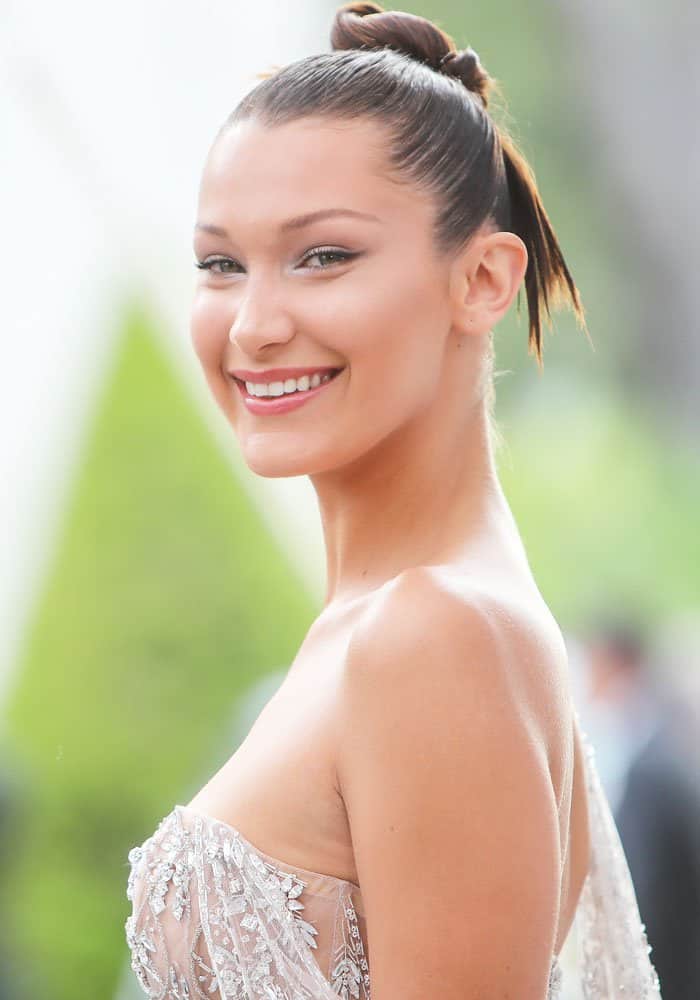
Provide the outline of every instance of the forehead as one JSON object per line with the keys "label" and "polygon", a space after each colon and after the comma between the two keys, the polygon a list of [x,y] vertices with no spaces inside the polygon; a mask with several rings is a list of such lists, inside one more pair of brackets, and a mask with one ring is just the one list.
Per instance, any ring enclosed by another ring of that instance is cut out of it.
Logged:
{"label": "forehead", "polygon": [[251,118],[237,123],[223,134],[211,149],[202,174],[199,197],[200,218],[223,221],[228,214],[239,220],[261,220],[261,210],[272,218],[286,216],[313,208],[339,204],[362,211],[372,212],[386,218],[406,211],[408,203],[420,210],[420,196],[414,185],[399,183],[388,175],[387,134],[379,123],[364,118],[351,121],[305,118],[284,124],[267,126]]}

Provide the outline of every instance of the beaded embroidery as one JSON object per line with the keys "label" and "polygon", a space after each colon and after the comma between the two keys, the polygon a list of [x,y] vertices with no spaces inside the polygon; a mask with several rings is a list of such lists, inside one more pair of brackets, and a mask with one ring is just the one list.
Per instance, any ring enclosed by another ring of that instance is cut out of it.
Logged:
{"label": "beaded embroidery", "polygon": [[589,870],[584,881],[575,916],[576,931],[579,944],[578,977],[585,1000],[606,1000],[619,997],[632,997],[636,1000],[661,1000],[660,981],[650,957],[652,949],[648,942],[645,925],[641,920],[635,891],[626,857],[609,803],[601,785],[595,758],[595,749],[585,732],[581,731],[584,752],[591,847]]}
{"label": "beaded embroidery", "polygon": [[[256,996],[271,1000],[306,1000],[321,996],[319,984],[332,989],[332,996],[370,1000],[369,970],[348,883],[337,880],[340,888],[341,936],[345,943],[341,959],[335,963],[330,984],[323,975],[311,951],[317,948],[317,928],[303,917],[305,880],[262,857],[233,827],[195,813],[192,830],[185,828],[177,806],[159,825],[155,833],[140,846],[130,849],[127,897],[134,905],[125,925],[126,939],[131,952],[131,966],[141,987],[149,1000],[246,1000]],[[186,940],[191,925],[191,942]]]}
{"label": "beaded embroidery", "polygon": [[349,894],[342,900],[345,920],[342,924],[341,940],[334,953],[331,974],[331,984],[335,993],[343,1000],[349,1000],[351,996],[357,1000],[361,997],[365,1000],[371,1000],[369,966],[364,953],[364,948],[357,922],[357,916]]}
{"label": "beaded embroidery", "polygon": [[[195,813],[193,829],[186,829],[177,806],[142,845],[131,849],[127,857],[131,867],[126,892],[134,907],[125,924],[126,939],[131,952],[131,966],[148,1000],[247,1000],[258,997],[269,1000],[371,1000],[370,971],[352,899],[351,883],[337,879],[339,920],[336,926],[328,980],[313,957],[318,929],[303,917],[305,880],[262,857],[233,827]],[[555,957],[551,968],[547,1000],[557,1000],[560,994],[561,970]],[[188,941],[188,926],[194,928]]]}
{"label": "beaded embroidery", "polygon": [[[149,839],[129,852],[130,873],[126,892],[134,907],[124,926],[133,969],[148,1000],[370,1000],[370,971],[352,898],[353,883],[321,874],[337,887],[337,920],[327,931],[333,935],[328,979],[316,959],[318,928],[303,916],[305,880],[256,850],[234,827],[194,812],[192,830],[182,823],[181,807],[175,807]],[[598,776],[593,747],[583,731],[591,848],[590,863],[573,921],[578,955],[574,981],[584,1000],[613,1000],[622,996],[639,1000],[661,1000],[659,979],[649,956],[651,950],[639,912],[629,869],[610,808]],[[563,971],[556,955],[551,964],[546,1000],[562,1000]]]}

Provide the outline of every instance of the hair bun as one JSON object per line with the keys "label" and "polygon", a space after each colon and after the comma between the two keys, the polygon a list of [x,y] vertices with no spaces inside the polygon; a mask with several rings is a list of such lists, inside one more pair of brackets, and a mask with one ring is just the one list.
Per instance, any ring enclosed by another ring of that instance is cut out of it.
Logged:
{"label": "hair bun", "polygon": [[480,97],[485,107],[488,105],[488,96],[491,83],[491,78],[480,62],[479,56],[473,48],[467,46],[465,49],[448,51],[441,59],[440,70],[443,74],[460,79],[465,86]]}
{"label": "hair bun", "polygon": [[337,10],[331,30],[331,45],[334,50],[344,50],[357,48],[372,49],[390,48],[429,66],[436,71],[457,78],[471,91],[479,96],[486,108],[491,79],[481,64],[477,53],[469,47],[458,51],[452,38],[426,18],[403,11],[386,11],[378,4],[371,2],[352,2],[344,5]]}

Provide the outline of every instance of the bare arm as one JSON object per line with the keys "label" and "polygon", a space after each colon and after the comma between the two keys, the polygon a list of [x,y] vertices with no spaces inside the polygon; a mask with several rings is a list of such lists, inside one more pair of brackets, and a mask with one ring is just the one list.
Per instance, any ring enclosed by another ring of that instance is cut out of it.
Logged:
{"label": "bare arm", "polygon": [[542,1000],[545,996],[557,925],[561,866],[557,804],[540,727],[522,698],[512,636],[508,640],[478,603],[472,606],[439,590],[427,572],[414,570],[404,572],[377,612],[359,626],[350,647],[343,677],[343,716],[337,775],[347,811],[366,913],[373,1000]]}

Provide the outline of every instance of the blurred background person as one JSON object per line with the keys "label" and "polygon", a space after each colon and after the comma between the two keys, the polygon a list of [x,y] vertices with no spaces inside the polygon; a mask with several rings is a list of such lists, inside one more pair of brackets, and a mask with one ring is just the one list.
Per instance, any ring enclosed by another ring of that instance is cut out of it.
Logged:
{"label": "blurred background person", "polygon": [[641,916],[644,921],[664,1000],[695,1000],[700,994],[700,690],[698,684],[700,657],[700,617],[688,619],[693,629],[671,622],[655,636],[634,614],[608,613],[591,623],[584,637],[584,675],[580,715],[596,749],[600,775],[606,788],[633,879]]}

